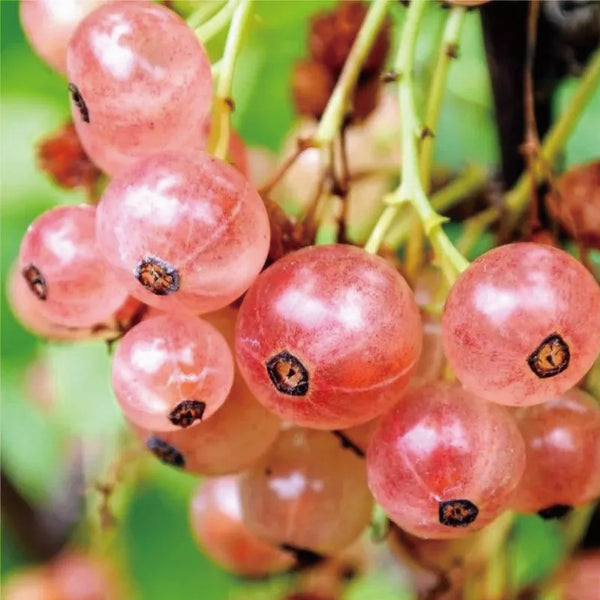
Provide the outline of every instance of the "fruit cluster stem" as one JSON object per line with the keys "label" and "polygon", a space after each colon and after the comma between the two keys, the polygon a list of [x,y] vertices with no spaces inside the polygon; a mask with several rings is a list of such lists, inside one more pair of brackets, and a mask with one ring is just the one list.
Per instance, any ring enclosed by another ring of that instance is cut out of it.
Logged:
{"label": "fruit cluster stem", "polygon": [[251,13],[252,0],[231,0],[228,5],[235,3],[235,8],[225,46],[223,57],[220,63],[219,75],[216,86],[215,105],[215,111],[213,125],[216,131],[211,133],[211,147],[215,156],[224,160],[228,150],[230,130],[230,115],[234,108],[234,104],[231,94],[236,60],[241,46],[241,42],[245,26]]}
{"label": "fruit cluster stem", "polygon": [[390,0],[374,0],[370,5],[367,14],[346,61],[342,71],[320,121],[313,140],[315,145],[324,146],[331,144],[340,130],[347,111],[348,103],[356,84],[362,67],[369,53],[385,17]]}
{"label": "fruit cluster stem", "polygon": [[432,207],[425,192],[420,178],[417,142],[423,131],[416,114],[414,94],[413,66],[419,27],[428,0],[412,0],[409,6],[395,65],[395,71],[398,77],[398,91],[402,123],[401,138],[402,166],[402,180],[398,188],[384,199],[387,205],[364,248],[373,254],[377,252],[389,227],[395,218],[400,206],[406,202],[411,203],[419,217],[424,230],[434,250],[438,262],[446,278],[452,283],[458,274],[468,266],[468,261],[460,254],[447,237],[441,226],[446,219],[437,213]]}
{"label": "fruit cluster stem", "polygon": [[[577,88],[570,99],[569,105],[554,124],[546,136],[541,146],[540,161],[544,161],[552,167],[565,143],[571,134],[585,107],[597,89],[600,82],[600,51],[596,51],[590,60]],[[522,213],[525,208],[532,189],[532,181],[527,172],[524,172],[515,185],[505,196],[505,204],[509,214],[515,219]],[[536,180],[540,180],[544,171],[541,167],[537,169]]]}
{"label": "fruit cluster stem", "polygon": [[[486,170],[479,166],[471,164],[455,179],[442,188],[431,195],[430,200],[432,207],[439,212],[443,212],[455,206],[464,198],[482,188],[486,182],[487,178]],[[384,244],[390,248],[395,250],[405,241],[410,227],[410,211],[404,211],[404,214],[399,215],[385,237]]]}
{"label": "fruit cluster stem", "polygon": [[[241,0],[228,0],[228,2],[213,16],[208,20],[195,28],[195,32],[199,39],[205,44],[209,42],[214,36],[221,32],[226,25],[231,21],[234,13]],[[195,12],[190,18],[194,17]]]}
{"label": "fruit cluster stem", "polygon": [[450,11],[445,24],[440,47],[428,95],[425,113],[425,125],[431,133],[423,139],[421,147],[421,159],[420,170],[421,178],[425,191],[429,191],[435,136],[445,90],[448,71],[450,63],[457,55],[457,50],[466,11],[464,6],[454,6]]}

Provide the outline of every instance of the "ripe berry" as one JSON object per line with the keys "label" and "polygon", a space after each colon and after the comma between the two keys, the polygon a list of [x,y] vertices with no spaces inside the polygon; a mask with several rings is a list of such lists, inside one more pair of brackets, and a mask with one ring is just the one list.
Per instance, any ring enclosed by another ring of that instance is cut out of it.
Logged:
{"label": "ripe berry", "polygon": [[165,315],[146,320],[132,328],[122,339],[114,357],[112,373],[113,390],[126,416],[136,424],[149,430],[168,431],[188,427],[212,416],[223,403],[231,388],[233,380],[233,359],[225,339],[212,325],[192,316]]}
{"label": "ripe berry", "polygon": [[29,227],[21,243],[18,266],[21,276],[28,286],[30,295],[38,306],[39,312],[48,322],[67,327],[86,328],[106,321],[126,299],[127,292],[110,270],[105,268],[102,251],[96,242],[95,233],[96,210],[92,205],[54,207],[36,219]]}
{"label": "ripe berry", "polygon": [[230,476],[204,480],[195,492],[190,508],[190,517],[192,532],[201,548],[216,562],[232,573],[253,577],[259,577],[286,570],[293,566],[294,560],[292,555],[265,541],[248,530],[243,521],[237,477]]}
{"label": "ripe berry", "polygon": [[539,405],[520,409],[515,413],[518,425],[526,444],[527,466],[512,503],[513,509],[523,512],[537,512],[548,517],[559,517],[573,507],[587,502],[600,495],[600,409],[592,397],[580,390],[574,389],[561,396]]}
{"label": "ripe berry", "polygon": [[241,476],[240,487],[244,521],[250,530],[267,540],[295,550],[328,554],[337,552],[351,544],[366,527],[370,518],[372,500],[367,488],[363,461],[350,450],[343,447],[339,440],[329,432],[292,428],[283,432],[267,454]]}
{"label": "ripe berry", "polygon": [[212,78],[209,60],[194,31],[173,11],[152,2],[127,1],[123,2],[110,2],[93,12],[79,25],[68,46],[67,64],[71,95],[73,120],[86,152],[101,169],[112,176],[130,167],[142,158],[167,150],[202,148],[204,141],[204,123],[209,111],[212,94]]}
{"label": "ripe berry", "polygon": [[241,295],[255,278],[265,262],[269,245],[269,226],[267,214],[261,198],[242,174],[232,166],[202,152],[159,154],[139,162],[134,168],[115,177],[106,189],[98,206],[97,237],[106,258],[132,295],[144,302],[163,310],[204,313],[224,307]]}
{"label": "ripe berry", "polygon": [[[213,476],[238,472],[248,467],[265,453],[278,436],[281,425],[280,420],[255,399],[236,367],[232,387],[222,406],[206,421],[201,422],[189,428],[166,432],[156,431],[135,427],[136,432],[148,450],[164,463],[194,473]],[[204,315],[204,319],[218,329],[229,344],[233,345],[233,332],[237,311],[228,307],[217,312]]]}
{"label": "ripe berry", "polygon": [[265,270],[247,292],[240,310],[236,332],[236,353],[239,366],[252,391],[263,404],[282,418],[304,426],[326,429],[349,427],[372,419],[393,405],[407,385],[420,353],[422,333],[420,317],[410,289],[402,277],[382,259],[351,246],[333,245],[306,248],[287,255]]}
{"label": "ripe berry", "polygon": [[508,503],[525,467],[525,452],[523,440],[513,419],[503,407],[484,401],[456,384],[440,383],[409,392],[392,411],[385,415],[371,439],[367,452],[367,469],[369,486],[375,498],[401,528],[418,537],[443,539],[463,536],[486,525],[508,507]]}
{"label": "ripe berry", "polygon": [[466,388],[488,400],[510,405],[533,405],[559,395],[574,386],[592,365],[600,350],[600,287],[584,266],[562,250],[530,243],[515,243],[496,248],[479,257],[460,277],[451,290],[446,303],[442,320],[442,334],[445,353],[451,368]]}
{"label": "ripe berry", "polygon": [[63,75],[67,74],[66,58],[68,42],[79,24],[85,16],[109,0],[21,0],[19,6],[21,23],[27,39],[39,56],[52,67]]}

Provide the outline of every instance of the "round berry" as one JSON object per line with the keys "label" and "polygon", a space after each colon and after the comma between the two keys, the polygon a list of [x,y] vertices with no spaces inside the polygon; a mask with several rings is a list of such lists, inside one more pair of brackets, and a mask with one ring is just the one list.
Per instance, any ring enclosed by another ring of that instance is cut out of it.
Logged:
{"label": "round berry", "polygon": [[236,332],[236,355],[242,373],[257,398],[282,418],[304,426],[326,429],[337,429],[367,422],[395,404],[406,386],[418,359],[421,348],[422,332],[420,316],[411,291],[404,279],[384,260],[355,247],[339,245],[306,248],[287,255],[265,270],[247,292],[240,310]]}
{"label": "round berry", "polygon": [[446,357],[453,371],[466,388],[488,400],[510,405],[533,405],[559,395],[574,386],[592,365],[600,350],[600,287],[584,266],[562,250],[531,243],[515,243],[496,248],[479,257],[460,277],[451,290],[445,306],[442,321],[442,337]]}
{"label": "round berry", "polygon": [[134,168],[114,178],[105,191],[98,206],[97,237],[107,259],[131,294],[146,303],[166,311],[195,313],[204,313],[224,307],[242,294],[256,277],[263,265],[268,252],[270,235],[268,217],[261,198],[242,174],[233,167],[203,152],[160,154],[139,162]]}

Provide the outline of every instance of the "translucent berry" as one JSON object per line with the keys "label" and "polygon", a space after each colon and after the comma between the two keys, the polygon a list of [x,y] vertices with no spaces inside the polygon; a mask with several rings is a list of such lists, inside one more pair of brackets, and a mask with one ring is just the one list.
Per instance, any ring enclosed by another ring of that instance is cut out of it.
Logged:
{"label": "translucent berry", "polygon": [[[278,436],[281,425],[280,420],[257,401],[236,369],[231,390],[223,404],[206,422],[201,422],[190,428],[167,432],[153,431],[136,427],[136,432],[148,450],[164,463],[191,472],[206,475],[221,475],[238,472],[248,467],[265,453]],[[228,343],[232,344],[234,323],[237,312],[228,307],[215,313],[206,314],[203,318],[217,328],[223,335]]]}
{"label": "translucent berry", "polygon": [[385,415],[371,439],[367,452],[367,471],[370,488],[375,498],[401,528],[418,537],[443,539],[463,536],[484,526],[506,509],[525,467],[524,443],[514,420],[503,407],[484,401],[456,384],[439,383],[409,392],[389,414]]}
{"label": "translucent berry", "polygon": [[173,11],[152,2],[127,1],[109,3],[90,14],[78,27],[69,44],[67,62],[74,122],[86,152],[99,167],[112,176],[127,169],[140,159],[165,150],[201,148],[205,141],[204,122],[208,115],[212,94],[212,78],[209,60],[193,30]]}
{"label": "translucent berry", "polygon": [[208,312],[225,306],[241,295],[255,278],[263,266],[269,248],[269,226],[267,214],[260,196],[234,167],[202,152],[160,154],[140,162],[136,167],[114,178],[105,191],[98,207],[97,237],[107,260],[133,295],[148,304],[164,310],[197,313]]}
{"label": "translucent berry", "polygon": [[592,365],[600,350],[600,287],[584,266],[562,250],[531,243],[516,243],[495,248],[477,259],[461,276],[451,290],[446,303],[442,320],[442,337],[446,357],[453,371],[466,388],[488,400],[510,405],[533,405],[557,396],[574,386]]}
{"label": "translucent berry", "polygon": [[20,18],[26,37],[38,55],[47,63],[63,75],[67,74],[66,58],[68,42],[76,28],[85,16],[109,0],[20,0]]}
{"label": "translucent berry", "polygon": [[106,321],[125,300],[127,296],[126,290],[104,263],[101,250],[96,243],[95,234],[96,208],[86,205],[59,207],[49,210],[35,220],[28,229],[21,243],[18,265],[19,271],[39,309],[39,313],[48,321],[61,326],[82,328]]}
{"label": "translucent berry", "polygon": [[112,375],[113,390],[126,416],[137,425],[150,430],[166,431],[189,427],[212,416],[223,403],[231,388],[233,380],[233,359],[225,339],[212,325],[192,316],[165,315],[143,321],[131,329],[123,338],[114,356]]}
{"label": "translucent berry", "polygon": [[600,597],[600,550],[596,549],[590,549],[576,554],[560,572],[553,590],[553,596],[562,600],[598,600]]}
{"label": "translucent berry", "polygon": [[326,429],[339,429],[368,421],[393,406],[407,384],[420,354],[422,333],[420,317],[410,289],[402,277],[382,259],[351,246],[332,245],[306,248],[285,256],[262,273],[246,294],[240,310],[236,332],[236,355],[242,373],[257,398],[282,418],[304,426]]}
{"label": "translucent berry", "polygon": [[442,343],[441,326],[440,320],[426,312],[422,312],[423,330],[423,348],[413,376],[410,382],[410,387],[415,389],[424,385],[436,382],[442,374],[444,366],[444,355]]}
{"label": "translucent berry", "polygon": [[3,581],[2,592],[2,599],[9,600],[117,600],[127,597],[123,594],[117,575],[109,564],[99,558],[76,551],[70,550],[60,554],[48,563],[16,572]]}
{"label": "translucent berry", "polygon": [[527,466],[512,503],[513,508],[521,512],[537,512],[546,517],[560,517],[573,507],[587,502],[600,495],[600,409],[592,397],[580,390],[574,389],[561,396],[539,405],[520,409],[516,412],[517,422],[526,444]]}
{"label": "translucent berry", "polygon": [[265,541],[249,531],[242,519],[237,476],[230,476],[204,480],[195,493],[190,506],[190,517],[192,532],[201,548],[216,562],[230,572],[244,576],[259,577],[289,569],[295,563],[292,555]]}
{"label": "translucent berry", "polygon": [[283,432],[267,454],[241,476],[240,485],[244,521],[252,532],[270,541],[299,552],[334,553],[351,544],[366,527],[370,518],[372,502],[366,483],[364,461],[346,448],[329,432],[292,428]]}

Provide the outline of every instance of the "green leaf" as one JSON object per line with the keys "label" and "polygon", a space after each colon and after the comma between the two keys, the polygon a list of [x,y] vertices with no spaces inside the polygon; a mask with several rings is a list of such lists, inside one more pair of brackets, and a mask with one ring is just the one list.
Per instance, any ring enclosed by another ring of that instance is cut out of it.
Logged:
{"label": "green leaf", "polygon": [[57,419],[66,433],[86,437],[113,433],[119,430],[124,422],[122,414],[111,388],[111,357],[108,353],[106,344],[100,341],[82,342],[71,345],[50,345],[46,353],[57,384]]}
{"label": "green leaf", "polygon": [[233,90],[236,107],[233,117],[234,125],[248,144],[262,146],[275,150],[279,149],[295,118],[290,91],[293,65],[298,60],[307,56],[308,18],[320,9],[332,5],[331,0],[319,0],[308,2],[277,1],[256,2],[256,16],[250,26],[250,32],[236,65]]}
{"label": "green leaf", "polygon": [[513,590],[545,579],[563,560],[565,554],[564,545],[559,523],[555,521],[545,521],[536,515],[518,515],[509,539],[506,552],[509,568],[509,575]]}
{"label": "green leaf", "polygon": [[[564,168],[566,169],[574,165],[588,162],[600,158],[600,144],[598,134],[600,130],[600,85],[581,115],[579,120],[565,146],[564,157]],[[556,113],[555,117],[568,107],[569,100],[578,85],[578,79],[569,77],[559,88],[556,93]]]}
{"label": "green leaf", "polygon": [[139,486],[129,507],[129,511],[120,527],[121,542],[125,544],[129,569],[133,579],[132,584],[139,597],[145,600],[164,600],[170,598],[181,600],[190,600],[214,598],[226,598],[235,585],[235,579],[212,563],[202,554],[193,541],[188,522],[188,496],[155,482],[146,482]]}

